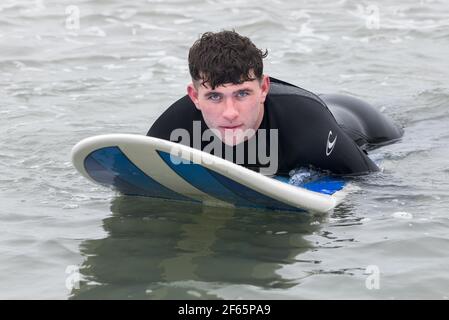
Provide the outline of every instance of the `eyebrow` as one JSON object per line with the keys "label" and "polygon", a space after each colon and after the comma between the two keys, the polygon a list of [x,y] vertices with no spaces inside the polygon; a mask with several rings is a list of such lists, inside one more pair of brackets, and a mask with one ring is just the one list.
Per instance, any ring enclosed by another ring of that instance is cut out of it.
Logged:
{"label": "eyebrow", "polygon": [[[251,93],[255,91],[254,90],[250,88],[242,88],[237,90],[231,93],[234,94],[235,94],[239,92],[246,91]],[[218,95],[222,96],[224,94],[216,91],[211,91],[207,93],[206,92],[205,97],[210,97],[212,95]]]}
{"label": "eyebrow", "polygon": [[253,92],[254,90],[250,88],[242,88],[240,89],[239,89],[232,93],[242,92],[241,91]]}
{"label": "eyebrow", "polygon": [[205,97],[209,97],[213,95],[218,95],[222,96],[224,94],[215,91],[211,91],[207,93],[206,92]]}

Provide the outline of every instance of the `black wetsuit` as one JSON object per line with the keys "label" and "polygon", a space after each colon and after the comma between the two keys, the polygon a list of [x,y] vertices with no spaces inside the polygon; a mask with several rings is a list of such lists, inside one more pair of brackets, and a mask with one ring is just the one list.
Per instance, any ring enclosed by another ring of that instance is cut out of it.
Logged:
{"label": "black wetsuit", "polygon": [[[324,102],[325,96],[320,97],[308,91],[276,79],[270,78],[271,86],[265,102],[264,116],[258,132],[262,129],[278,129],[278,160],[276,174],[281,175],[287,175],[293,168],[308,167],[331,172],[335,174],[360,174],[377,171],[377,167],[362,148],[364,144],[371,143],[370,139],[363,130],[363,125],[343,123],[347,117],[351,123],[353,118],[346,116],[346,110],[337,104],[336,110],[343,121],[339,123]],[[188,96],[184,96],[167,109],[154,123],[147,135],[163,139],[170,140],[170,136],[174,129],[184,128],[193,136],[193,122],[198,121],[201,125],[201,134],[208,128],[204,121],[201,113],[195,106]],[[248,160],[248,140],[244,143],[245,154],[244,161],[236,159],[237,150],[222,143],[222,157],[256,171],[269,165],[257,157],[256,162]],[[371,139],[377,143],[397,139],[403,133],[390,122],[388,127],[394,126],[396,135]],[[269,156],[270,144],[270,135],[267,131],[265,138],[256,134],[250,141],[254,138],[258,147],[260,144],[260,139],[264,138],[267,145],[265,153]],[[208,145],[210,141],[201,141],[202,150]],[[195,145],[192,138],[189,145],[200,149],[199,145]],[[329,100],[338,100],[338,96],[330,96]],[[224,157],[232,153],[233,158]],[[369,111],[376,113],[373,108]],[[231,153],[225,153],[231,149]]]}

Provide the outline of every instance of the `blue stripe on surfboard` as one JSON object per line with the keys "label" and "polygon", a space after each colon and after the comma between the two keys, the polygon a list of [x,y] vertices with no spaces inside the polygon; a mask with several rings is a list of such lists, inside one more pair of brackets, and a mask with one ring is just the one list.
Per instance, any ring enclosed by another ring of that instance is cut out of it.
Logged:
{"label": "blue stripe on surfboard", "polygon": [[345,182],[344,180],[329,177],[319,178],[318,180],[306,183],[301,187],[303,187],[309,190],[325,194],[331,195],[340,190],[344,188]]}
{"label": "blue stripe on surfboard", "polygon": [[288,205],[254,190],[245,186],[214,171],[209,172],[221,183],[226,187],[234,192],[239,195],[244,197],[254,203],[257,203],[257,205],[271,209],[292,210],[295,211],[306,211],[301,209]]}
{"label": "blue stripe on surfboard", "polygon": [[197,200],[189,198],[173,191],[165,187],[147,175],[129,160],[123,152],[117,147],[107,147],[96,150],[87,156],[84,163],[86,170],[92,178],[102,184],[106,184],[112,186],[120,192],[124,194],[135,195],[139,195],[151,197],[198,202]]}
{"label": "blue stripe on surfboard", "polygon": [[[188,183],[207,194],[211,196],[229,203],[233,203],[238,206],[257,207],[256,205],[246,200],[239,197],[231,191],[225,188],[224,186],[217,182],[215,178],[211,176],[207,169],[199,165],[189,162],[185,163],[183,159],[173,156],[168,153],[159,150],[158,153],[166,164],[176,173]],[[172,156],[175,162],[180,164],[174,164],[171,160]]]}
{"label": "blue stripe on surfboard", "polygon": [[[345,180],[331,177],[323,177],[313,181],[304,184],[300,184],[299,186],[308,190],[329,195],[331,195],[340,190],[345,186]],[[283,176],[275,176],[274,179],[278,180],[285,183],[289,183],[290,178]],[[295,184],[292,185],[296,186]]]}
{"label": "blue stripe on surfboard", "polygon": [[122,193],[128,195],[141,195],[145,194],[145,191],[140,189],[135,186],[128,183],[122,180],[113,174],[107,169],[100,164],[92,157],[87,157],[84,162],[84,166],[90,177],[99,183],[105,186],[109,187],[113,187],[118,190]]}
{"label": "blue stripe on surfboard", "polygon": [[[237,206],[261,208],[296,211],[304,211],[304,210],[285,204],[277,200],[262,194],[209,169],[202,166],[169,154],[162,151],[157,151],[164,161],[169,166],[181,177],[190,184],[202,191],[214,197],[223,201],[232,203]],[[171,158],[176,162],[172,162]]]}

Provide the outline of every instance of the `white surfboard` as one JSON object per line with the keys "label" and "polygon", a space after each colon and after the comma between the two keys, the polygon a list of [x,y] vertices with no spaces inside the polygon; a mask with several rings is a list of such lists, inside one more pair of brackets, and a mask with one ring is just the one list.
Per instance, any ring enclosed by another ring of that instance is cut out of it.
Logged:
{"label": "white surfboard", "polygon": [[110,134],[91,137],[78,142],[72,149],[72,161],[76,169],[89,180],[112,188],[123,194],[167,199],[171,200],[200,202],[206,205],[245,207],[275,210],[328,212],[341,202],[344,196],[345,181],[339,179],[327,177],[298,186],[288,184],[288,177],[268,177],[216,156],[183,145],[152,137],[128,134]]}

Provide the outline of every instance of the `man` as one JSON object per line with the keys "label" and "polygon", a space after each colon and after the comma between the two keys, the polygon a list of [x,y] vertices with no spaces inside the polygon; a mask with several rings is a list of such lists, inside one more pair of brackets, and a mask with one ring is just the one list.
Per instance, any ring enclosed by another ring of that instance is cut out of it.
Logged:
{"label": "man", "polygon": [[[177,142],[211,153],[265,174],[287,175],[293,169],[304,167],[328,171],[335,174],[359,174],[377,171],[377,167],[360,147],[370,142],[385,142],[398,138],[399,130],[394,130],[396,136],[386,136],[382,134],[371,141],[363,133],[352,129],[358,126],[351,123],[339,124],[322,99],[313,93],[263,74],[263,58],[267,57],[267,52],[262,52],[247,38],[233,31],[223,31],[216,33],[206,32],[191,48],[189,54],[189,70],[193,82],[187,86],[187,95],[177,101],[165,111],[153,125],[147,135]],[[341,115],[340,119],[353,119],[348,116],[348,109],[336,107],[336,112]],[[377,112],[369,106],[371,114]],[[182,132],[186,133],[190,138],[186,139]],[[354,105],[354,99],[350,101]]]}

